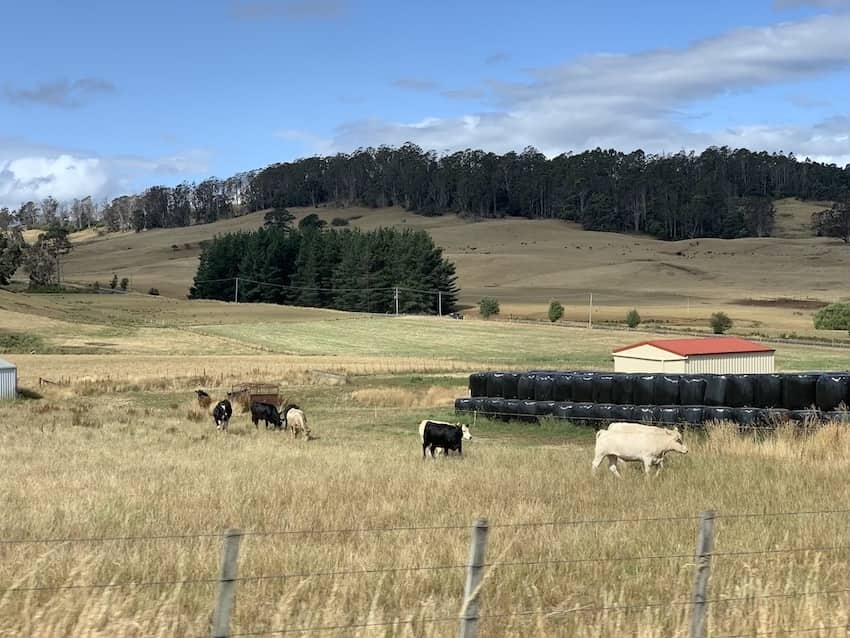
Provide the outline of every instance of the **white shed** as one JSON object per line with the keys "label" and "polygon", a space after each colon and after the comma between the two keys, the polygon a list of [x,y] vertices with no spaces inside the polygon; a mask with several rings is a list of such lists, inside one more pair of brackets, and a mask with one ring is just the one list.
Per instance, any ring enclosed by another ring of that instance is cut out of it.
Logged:
{"label": "white shed", "polygon": [[0,359],[0,400],[5,399],[12,399],[16,398],[17,386],[17,369],[15,365],[3,359]]}
{"label": "white shed", "polygon": [[615,372],[641,373],[730,374],[759,373],[774,373],[774,358],[775,350],[761,344],[734,337],[706,337],[708,338],[667,339],[647,341],[620,348],[613,351]]}

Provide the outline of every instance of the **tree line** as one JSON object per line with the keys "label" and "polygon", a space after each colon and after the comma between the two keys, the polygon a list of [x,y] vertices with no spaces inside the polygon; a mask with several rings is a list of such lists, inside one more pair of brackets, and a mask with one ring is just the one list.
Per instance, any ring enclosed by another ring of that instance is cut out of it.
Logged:
{"label": "tree line", "polygon": [[22,204],[18,210],[0,209],[0,229],[16,221],[28,227],[58,223],[75,230],[100,222],[109,231],[176,227],[204,223],[265,209],[323,205],[380,207],[395,205],[423,215],[457,214],[475,218],[514,216],[571,220],[590,230],[645,233],[667,240],[700,237],[770,236],[775,221],[774,198],[795,197],[805,200],[842,200],[850,190],[850,167],[799,160],[793,155],[712,146],[701,153],[651,154],[598,149],[565,154],[549,159],[533,148],[501,155],[473,149],[440,156],[410,143],[400,146],[359,149],[352,153],[301,159],[239,174],[224,180],[215,178],[173,186],[152,186],[143,192],[98,203],[89,197],[62,204],[52,198]]}
{"label": "tree line", "polygon": [[427,232],[418,230],[383,228],[371,231],[325,229],[323,223],[314,215],[302,221],[297,230],[291,227],[292,216],[284,208],[267,212],[265,226],[257,231],[232,233],[217,237],[203,244],[199,265],[189,297],[231,301],[238,300],[378,313],[395,312],[396,288],[400,289],[398,300],[399,312],[415,314],[451,313],[455,308],[458,292],[454,265],[444,257]]}

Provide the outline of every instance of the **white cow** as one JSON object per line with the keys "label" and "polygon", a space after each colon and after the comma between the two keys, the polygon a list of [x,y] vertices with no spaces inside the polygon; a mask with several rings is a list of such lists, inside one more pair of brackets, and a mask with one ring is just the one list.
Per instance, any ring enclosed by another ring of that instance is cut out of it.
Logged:
{"label": "white cow", "polygon": [[[645,432],[654,433],[662,431],[674,434],[681,430],[655,426],[632,422],[613,422],[607,427],[607,431],[612,432],[627,432],[636,433]],[[663,456],[657,464],[657,473],[663,469]]]}
{"label": "white cow", "polygon": [[299,434],[303,434],[305,440],[310,440],[311,436],[311,431],[308,425],[306,416],[302,410],[298,408],[289,408],[286,414],[286,420],[293,439],[297,438]]}
{"label": "white cow", "polygon": [[592,469],[594,473],[605,458],[608,462],[609,470],[619,478],[622,478],[617,467],[618,460],[638,462],[643,462],[645,474],[649,474],[650,468],[656,465],[656,475],[660,472],[664,455],[672,451],[687,454],[689,449],[683,443],[681,433],[676,430],[671,430],[638,424],[621,423],[613,430],[601,430],[597,432],[594,459],[592,463]]}

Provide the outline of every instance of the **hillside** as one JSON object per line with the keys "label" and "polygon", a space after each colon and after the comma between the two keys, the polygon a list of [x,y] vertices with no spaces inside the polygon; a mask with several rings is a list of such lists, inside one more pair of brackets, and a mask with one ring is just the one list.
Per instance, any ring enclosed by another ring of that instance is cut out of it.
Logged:
{"label": "hillside", "polygon": [[[556,297],[567,306],[567,319],[587,320],[590,296],[593,292],[593,320],[621,319],[628,308],[637,307],[644,318],[703,326],[709,313],[721,308],[753,328],[774,327],[779,320],[783,329],[797,331],[811,329],[811,312],[824,303],[846,296],[846,280],[850,265],[850,250],[837,239],[791,237],[727,240],[707,239],[666,242],[643,236],[584,231],[578,225],[559,221],[512,218],[474,222],[453,216],[423,217],[396,208],[368,209],[292,209],[299,218],[313,211],[329,222],[333,217],[351,218],[351,226],[366,229],[387,226],[425,228],[457,266],[462,305],[473,305],[483,295],[494,295],[502,302],[502,314],[544,316],[549,299]],[[108,283],[113,272],[130,278],[134,289],[143,292],[154,286],[165,296],[184,297],[196,272],[200,241],[222,233],[256,229],[262,225],[262,212],[205,225],[112,235],[79,241],[62,266],[67,281]],[[812,205],[785,201],[778,204],[781,233],[792,236]]]}

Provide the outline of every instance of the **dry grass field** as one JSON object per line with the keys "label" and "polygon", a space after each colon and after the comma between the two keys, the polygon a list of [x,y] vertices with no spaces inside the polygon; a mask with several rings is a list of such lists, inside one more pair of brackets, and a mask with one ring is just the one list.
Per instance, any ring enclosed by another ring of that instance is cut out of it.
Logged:
{"label": "dry grass field", "polygon": [[[328,222],[335,217],[349,218],[351,226],[366,229],[384,226],[425,228],[457,266],[463,306],[473,307],[483,295],[496,296],[501,302],[502,314],[543,319],[549,300],[557,297],[566,307],[566,320],[586,322],[593,292],[593,321],[623,321],[627,310],[637,307],[645,321],[705,331],[708,315],[722,309],[736,321],[735,331],[746,333],[813,335],[812,315],[821,305],[848,297],[846,281],[850,265],[850,250],[838,240],[812,237],[807,226],[811,213],[827,204],[788,200],[777,201],[777,238],[728,240],[706,239],[665,242],[642,236],[582,231],[576,224],[550,220],[505,219],[476,222],[452,216],[422,217],[398,209],[320,208],[316,212]],[[108,283],[114,273],[131,279],[133,289],[143,292],[154,286],[165,296],[185,298],[196,269],[200,242],[220,233],[257,228],[262,225],[262,212],[195,227],[79,238],[62,269],[68,281]],[[299,219],[315,209],[295,209]]]}
{"label": "dry grass field", "polygon": [[[0,542],[0,636],[208,636],[223,529],[235,527],[251,533],[242,542],[233,634],[445,637],[456,634],[471,522],[483,515],[492,525],[482,603],[482,636],[687,637],[697,514],[709,508],[720,513],[709,591],[710,635],[755,635],[780,628],[846,625],[849,596],[846,583],[850,432],[841,428],[748,437],[722,426],[686,437],[691,453],[669,459],[663,475],[648,481],[635,469],[621,483],[604,471],[590,476],[593,431],[551,421],[535,426],[476,421],[463,456],[423,461],[416,425],[423,417],[453,419],[451,398],[466,395],[466,373],[484,367],[608,367],[611,346],[644,336],[606,330],[447,319],[301,316],[302,309],[251,307],[263,320],[251,323],[245,306],[139,297],[3,295],[0,306],[4,330],[27,331],[44,346],[44,354],[9,354],[32,398],[0,403]],[[315,440],[294,440],[286,433],[255,429],[237,406],[228,434],[218,433],[192,392],[202,386],[216,398],[245,380],[279,383],[283,396],[305,408]],[[776,357],[782,369],[846,367],[846,350],[781,345]],[[100,351],[83,354],[72,347],[98,340]],[[161,307],[156,326],[134,320]],[[843,629],[807,631],[807,636],[843,636]],[[320,371],[344,374],[350,382],[333,384]],[[218,324],[196,324],[198,314],[217,317]],[[764,514],[840,510],[830,514]],[[361,624],[341,631],[314,629]],[[39,376],[58,383],[39,387]]]}

